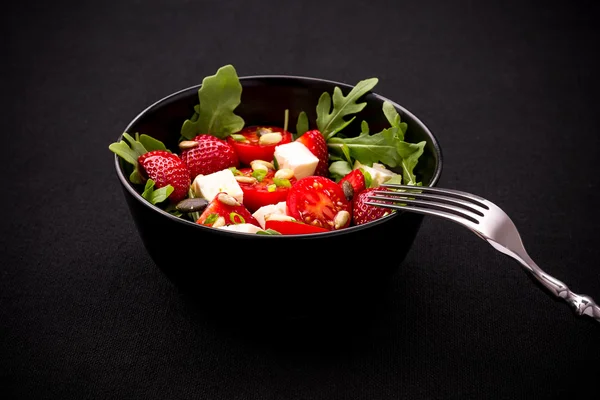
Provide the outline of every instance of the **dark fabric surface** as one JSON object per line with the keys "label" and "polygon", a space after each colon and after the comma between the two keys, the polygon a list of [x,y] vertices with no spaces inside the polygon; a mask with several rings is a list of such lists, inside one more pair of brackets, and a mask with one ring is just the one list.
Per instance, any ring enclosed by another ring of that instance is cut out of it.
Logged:
{"label": "dark fabric surface", "polygon": [[[412,249],[396,275],[373,303],[352,313],[288,322],[213,317],[198,304],[189,303],[154,265],[143,248],[125,204],[107,147],[140,110],[167,94],[198,83],[222,65],[233,64],[240,75],[295,74],[353,83],[373,75],[380,79],[376,91],[410,109],[438,136],[445,157],[441,185],[480,194],[504,208],[519,228],[528,251],[540,266],[578,292],[600,299],[600,241],[595,234],[600,223],[599,133],[600,47],[597,2],[495,1],[384,1],[352,2],[132,1],[105,2],[15,2],[2,7],[2,162],[0,302],[0,398],[22,399],[507,399],[596,398],[600,355],[600,324],[580,316],[536,285],[518,265],[460,226],[441,220],[426,218]],[[378,260],[365,244],[361,244],[364,263]],[[289,249],[309,262],[308,248]],[[215,251],[199,248],[198,257]]]}

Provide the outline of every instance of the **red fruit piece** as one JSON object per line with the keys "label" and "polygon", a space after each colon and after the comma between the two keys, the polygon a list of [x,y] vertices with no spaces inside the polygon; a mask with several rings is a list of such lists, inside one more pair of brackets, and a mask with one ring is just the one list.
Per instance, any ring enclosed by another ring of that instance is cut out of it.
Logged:
{"label": "red fruit piece", "polygon": [[142,176],[146,179],[152,179],[155,183],[155,187],[160,188],[170,184],[175,190],[169,195],[169,200],[173,202],[178,202],[187,196],[190,184],[190,177],[189,172],[186,166],[176,154],[163,150],[156,150],[145,153],[138,158],[138,163]]}
{"label": "red fruit piece", "polygon": [[192,180],[199,174],[207,175],[231,167],[235,167],[239,166],[239,161],[236,153],[234,149],[227,141],[208,134],[201,134],[191,139],[199,144],[195,147],[186,149],[181,152],[181,159],[187,165]]}
{"label": "red fruit piece", "polygon": [[328,164],[329,158],[327,144],[325,138],[319,130],[311,130],[306,132],[296,140],[303,144],[320,160],[313,175],[328,177],[329,175]]}
{"label": "red fruit piece", "polygon": [[213,200],[211,200],[196,222],[203,225],[216,227],[242,223],[248,223],[260,227],[259,222],[255,219],[247,208],[233,197],[223,192],[217,194]]}
{"label": "red fruit piece", "polygon": [[343,190],[338,184],[329,178],[318,176],[309,176],[301,179],[296,182],[289,191],[286,202],[289,214],[296,219],[305,223],[330,230],[341,229],[349,226],[351,222],[352,205],[345,197]]}
{"label": "red fruit piece", "polygon": [[366,188],[365,179],[364,175],[360,169],[354,169],[343,177],[338,183],[342,188],[343,188],[346,181],[351,185],[353,194],[352,198],[356,198],[356,196]]}
{"label": "red fruit piece", "polygon": [[358,225],[370,222],[380,218],[391,213],[391,210],[380,207],[364,204],[367,202],[372,202],[393,203],[391,202],[384,202],[377,200],[369,200],[368,197],[374,195],[374,190],[385,191],[391,191],[385,187],[377,187],[375,188],[369,188],[364,190],[354,197],[353,204],[353,211],[352,215],[354,224]]}

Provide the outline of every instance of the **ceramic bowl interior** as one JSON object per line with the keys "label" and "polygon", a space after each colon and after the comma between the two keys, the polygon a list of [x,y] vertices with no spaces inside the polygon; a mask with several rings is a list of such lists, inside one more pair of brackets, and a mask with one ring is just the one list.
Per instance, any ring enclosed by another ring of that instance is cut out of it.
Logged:
{"label": "ceramic bowl interior", "polygon": [[[206,227],[173,216],[152,205],[140,196],[140,190],[128,181],[130,166],[115,155],[115,168],[136,227],[151,258],[164,273],[187,293],[200,296],[210,307],[227,305],[231,308],[274,310],[290,315],[310,307],[322,309],[325,304],[349,304],[395,272],[413,243],[423,216],[402,212],[365,225],[323,234],[283,236],[268,236],[230,232]],[[283,125],[285,109],[289,110],[289,127],[293,132],[299,112],[307,112],[312,129],[316,118],[316,105],[321,94],[326,91],[332,93],[336,85],[346,94],[352,89],[352,85],[315,78],[287,76],[253,76],[239,78],[243,88],[242,101],[236,112],[249,125]],[[414,172],[425,186],[435,186],[442,173],[442,153],[437,139],[424,123],[404,107],[375,93],[369,93],[360,100],[367,102],[359,118],[368,121],[371,132],[377,132],[389,126],[382,112],[383,100],[391,101],[408,127],[405,137],[408,142],[426,141],[425,150]],[[124,131],[149,135],[164,142],[170,149],[176,149],[182,123],[193,114],[193,108],[198,102],[198,85],[181,90],[161,99],[144,110],[128,124]],[[344,135],[357,135],[360,130],[360,121],[349,125],[344,131]]]}

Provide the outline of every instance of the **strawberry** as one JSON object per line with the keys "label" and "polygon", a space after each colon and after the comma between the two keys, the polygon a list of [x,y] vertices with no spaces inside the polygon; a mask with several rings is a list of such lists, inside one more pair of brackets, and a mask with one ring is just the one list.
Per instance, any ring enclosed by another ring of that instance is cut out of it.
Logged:
{"label": "strawberry", "polygon": [[160,188],[170,184],[174,188],[173,192],[169,195],[169,200],[174,203],[178,202],[187,196],[190,184],[190,176],[187,167],[177,155],[165,150],[156,150],[147,152],[138,157],[137,161],[139,170],[143,178],[148,179],[152,179],[155,183],[155,187]]}
{"label": "strawberry", "polygon": [[219,192],[209,203],[196,222],[203,225],[216,227],[242,223],[248,223],[260,227],[260,224],[247,208],[233,197],[224,192]]}
{"label": "strawberry", "polygon": [[[372,195],[375,190],[387,191],[391,190],[385,187],[376,187],[374,188],[369,188],[364,190],[354,197],[353,206],[353,221],[355,225],[358,225],[373,221],[391,213],[391,210],[366,204],[364,202],[372,201],[367,198]],[[382,201],[375,200],[371,202],[380,202]]]}
{"label": "strawberry", "polygon": [[[365,177],[360,169],[354,169],[343,177],[338,183],[342,187],[347,198],[351,199],[357,197],[359,193],[363,191],[366,187],[365,181]],[[344,187],[344,182],[348,182],[352,189],[351,193],[347,193],[347,191]]]}
{"label": "strawberry", "polygon": [[329,159],[329,155],[326,141],[320,130],[311,130],[306,132],[296,140],[303,144],[320,160],[316,168],[314,175],[328,177],[329,175],[328,163]]}
{"label": "strawberry", "polygon": [[182,151],[180,155],[182,160],[187,166],[192,180],[199,174],[207,175],[230,167],[239,167],[239,159],[232,145],[225,140],[216,137],[208,134],[200,134],[192,139],[199,144],[191,148],[187,148]]}

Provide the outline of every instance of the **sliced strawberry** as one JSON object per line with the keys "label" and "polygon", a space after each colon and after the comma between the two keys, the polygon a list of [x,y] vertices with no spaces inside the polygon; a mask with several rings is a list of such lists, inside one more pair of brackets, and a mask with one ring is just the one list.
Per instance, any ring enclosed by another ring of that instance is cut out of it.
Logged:
{"label": "sliced strawberry", "polygon": [[226,193],[221,192],[211,200],[196,222],[203,225],[216,227],[242,223],[249,223],[260,227],[259,222],[252,215],[248,209],[234,198]]}
{"label": "sliced strawberry", "polygon": [[[347,198],[351,195],[349,200],[355,197],[366,188],[365,179],[364,175],[360,169],[354,169],[343,177],[338,183],[344,189],[344,193]],[[347,193],[347,191],[344,187],[344,182],[348,182],[352,189],[352,193]]]}
{"label": "sliced strawberry", "polygon": [[311,130],[306,132],[296,140],[303,144],[320,160],[313,175],[328,177],[329,173],[328,165],[329,157],[327,145],[325,138],[319,130]]}
{"label": "sliced strawberry", "polygon": [[199,144],[190,148],[184,148],[181,153],[181,158],[188,168],[190,172],[190,176],[192,180],[199,174],[207,175],[230,167],[239,167],[239,159],[233,147],[227,141],[208,134],[200,134],[193,138],[192,142],[196,142]]}
{"label": "sliced strawberry", "polygon": [[155,187],[160,188],[170,184],[175,189],[169,196],[170,202],[178,202],[187,196],[190,184],[190,176],[187,167],[177,155],[165,150],[154,150],[141,155],[137,160],[141,175],[146,179],[152,179],[155,183]]}
{"label": "sliced strawberry", "polygon": [[[383,187],[377,187],[375,188],[369,188],[364,190],[354,197],[352,218],[355,225],[359,225],[373,221],[391,213],[391,210],[380,207],[364,204],[367,202],[382,202],[377,200],[372,201],[367,198],[372,195],[375,190],[386,191],[390,191],[390,189]],[[392,203],[390,202],[383,202],[385,203]]]}

